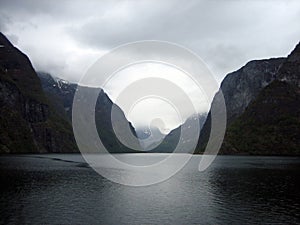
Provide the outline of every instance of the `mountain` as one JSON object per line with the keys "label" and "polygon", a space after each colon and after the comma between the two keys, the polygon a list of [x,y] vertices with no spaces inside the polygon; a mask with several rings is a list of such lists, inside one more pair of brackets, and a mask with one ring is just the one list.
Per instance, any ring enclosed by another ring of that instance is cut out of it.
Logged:
{"label": "mountain", "polygon": [[195,118],[197,117],[199,123],[198,128],[200,131],[206,119],[207,113],[197,114],[199,115],[190,116],[183,124],[172,130],[167,134],[162,134],[159,129],[154,127],[150,131],[147,127],[141,130],[137,130],[138,138],[145,140],[141,144],[147,151],[155,153],[161,153],[159,152],[168,153],[172,153],[175,149],[178,144],[184,148],[179,150],[180,153],[191,153],[194,151],[196,143],[195,142],[195,130],[193,129],[195,125]]}
{"label": "mountain", "polygon": [[71,122],[72,112],[72,108],[73,98],[76,91],[77,85],[69,82],[65,80],[54,77],[47,73],[41,72],[37,72],[37,74],[40,80],[42,87],[43,90],[46,96],[51,103],[55,108],[57,112]]}
{"label": "mountain", "polygon": [[[114,104],[105,92],[101,90],[98,97],[95,109],[95,120],[98,133],[101,140],[110,153],[122,153],[137,152],[128,148],[121,143],[116,136],[111,122],[111,118],[112,108],[114,107],[115,112],[115,116],[114,125],[119,128],[119,132],[123,130],[122,125],[129,125],[130,129],[134,136],[137,136],[134,129],[130,122],[128,122],[122,110],[118,106]],[[73,99],[77,88],[77,84],[68,82],[68,81],[54,77],[49,74],[42,72],[38,72],[38,75],[41,81],[42,87],[45,93],[50,102],[55,106],[57,112],[59,112],[61,116],[64,116],[67,120],[72,121],[72,109]],[[95,88],[88,88],[87,86],[87,91],[93,92]]]}
{"label": "mountain", "polygon": [[[299,155],[300,145],[299,141],[300,91],[300,44],[298,44],[292,53],[286,58],[282,58],[251,61],[237,71],[227,75],[220,86],[223,93],[227,109],[227,127],[223,144],[220,150],[222,154],[242,154],[283,155]],[[18,153],[67,152],[78,152],[71,125],[73,98],[78,86],[61,79],[56,78],[46,73],[40,73],[36,74],[28,57],[10,43],[4,35],[0,32],[0,153]],[[127,120],[122,110],[109,99],[105,92],[101,90],[98,96],[95,109],[95,120],[98,133],[106,148],[113,153],[120,153],[137,152],[128,148],[119,141],[112,127],[117,127],[117,132],[123,136],[125,131],[122,127],[129,127],[131,133],[135,136],[137,135],[133,127]],[[189,127],[196,125],[192,116],[181,126],[173,130],[167,135],[161,134],[159,130],[152,130],[154,136],[146,147],[154,148],[149,152],[171,152],[179,144],[185,144],[184,152],[188,152],[193,149],[194,144],[190,137],[194,135]],[[199,116],[200,127],[202,127],[196,153],[202,153],[210,135],[211,113],[206,116]],[[149,132],[138,132],[139,137],[145,138],[149,137]],[[113,108],[116,113],[112,126],[111,116]],[[211,105],[217,104],[219,94],[218,92]],[[186,134],[179,139],[182,128]],[[97,91],[86,86],[87,91]],[[204,117],[206,120],[203,126]]]}
{"label": "mountain", "polygon": [[237,71],[229,74],[226,76],[221,84],[221,89],[223,93],[226,105],[227,117],[227,123],[228,125],[243,113],[251,101],[257,97],[260,91],[274,80],[276,79],[279,69],[285,58],[274,58],[276,59],[258,60],[254,60],[247,63],[247,64]]}
{"label": "mountain", "polygon": [[141,145],[145,151],[147,151],[151,149],[155,146],[162,142],[166,136],[166,134],[163,134],[160,130],[160,129],[154,126],[150,127],[152,128],[144,127],[142,127],[136,128],[136,133],[138,138],[139,138]]}
{"label": "mountain", "polygon": [[222,148],[222,153],[246,153],[258,155],[300,155],[300,89],[288,83],[276,80],[266,87],[252,103],[249,106],[241,116],[228,128]]}
{"label": "mountain", "polygon": [[70,124],[64,118],[60,116],[50,104],[43,92],[38,76],[34,70],[28,57],[12,45],[4,35],[0,32],[0,124],[0,153],[19,153],[64,152],[75,152],[77,149]]}
{"label": "mountain", "polygon": [[[187,119],[184,124],[173,130],[167,135],[161,133],[159,129],[155,127],[151,127],[151,131],[147,128],[135,130],[131,124],[127,120],[122,110],[118,106],[114,104],[103,90],[101,89],[95,109],[96,125],[98,129],[98,133],[102,141],[109,151],[115,153],[123,153],[136,152],[136,151],[126,148],[117,138],[111,124],[111,113],[112,107],[115,107],[117,114],[118,121],[114,123],[121,124],[129,124],[131,132],[140,139],[140,146],[148,152],[156,152],[171,153],[175,149],[180,137],[182,127],[187,133],[180,143],[185,145],[186,149],[182,152],[191,152],[193,149],[192,143],[189,137],[194,134],[190,134],[188,128],[191,127],[191,123],[194,123],[193,117]],[[54,77],[49,74],[42,72],[37,72],[39,77],[44,91],[52,104],[56,106],[56,111],[66,118],[70,121],[72,120],[72,110],[73,98],[77,88],[77,84],[71,83],[65,80]],[[206,117],[206,114],[198,115],[200,126],[202,127]]]}
{"label": "mountain", "polygon": [[[299,76],[300,72],[299,67],[299,44],[291,55],[285,58],[251,61],[239,70],[226,76],[221,85],[221,89],[223,93],[225,100],[227,112],[227,127],[224,141],[220,150],[221,154],[253,154],[272,155],[276,154],[281,155],[285,154],[290,155],[299,154],[300,145],[299,140]],[[197,152],[202,152],[207,142],[210,131],[210,125],[211,119],[209,115],[200,136]]]}

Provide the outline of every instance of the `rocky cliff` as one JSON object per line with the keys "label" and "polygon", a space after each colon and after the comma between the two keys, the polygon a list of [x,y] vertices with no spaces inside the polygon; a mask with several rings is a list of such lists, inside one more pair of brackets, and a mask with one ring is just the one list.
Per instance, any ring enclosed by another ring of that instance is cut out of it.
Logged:
{"label": "rocky cliff", "polygon": [[278,71],[280,67],[284,60],[284,58],[276,58],[278,59],[258,60],[251,61],[237,71],[229,74],[225,77],[221,85],[221,89],[223,93],[226,105],[227,115],[227,123],[229,124],[242,114],[251,101],[256,98],[261,90],[273,81],[277,77]]}
{"label": "rocky cliff", "polygon": [[223,153],[233,154],[236,153],[243,153],[259,155],[300,155],[300,92],[298,88],[286,82],[275,80],[260,92],[259,96],[246,108],[245,112],[228,127],[223,144],[221,149]]}
{"label": "rocky cliff", "polygon": [[70,124],[57,114],[51,106],[44,94],[39,80],[27,56],[12,45],[2,33],[0,33],[0,122],[1,126],[0,131],[0,153],[40,152],[73,152],[77,150],[74,140]]}
{"label": "rocky cliff", "polygon": [[[296,116],[300,112],[296,110],[299,105],[297,94],[297,85],[299,88],[299,44],[288,58],[283,58],[251,61],[239,70],[226,76],[221,85],[221,89],[224,96],[227,109],[227,128],[225,138],[222,146],[220,152],[224,154],[238,154],[242,153],[251,154],[295,154],[295,148],[300,148],[300,145],[294,141],[295,137],[299,134],[299,130],[294,129],[298,122]],[[197,152],[203,151],[209,137],[211,120],[210,113],[201,133],[198,146]],[[282,131],[291,128],[292,135],[283,135]],[[289,117],[289,122],[281,123],[283,117]],[[289,148],[288,143],[295,147]],[[272,128],[270,124],[274,125],[279,124]],[[269,123],[268,128],[263,126]]]}

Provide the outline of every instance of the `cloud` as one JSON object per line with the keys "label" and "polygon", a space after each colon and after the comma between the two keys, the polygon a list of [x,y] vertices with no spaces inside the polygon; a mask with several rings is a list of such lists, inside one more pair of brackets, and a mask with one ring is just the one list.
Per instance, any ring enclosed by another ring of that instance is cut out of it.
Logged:
{"label": "cloud", "polygon": [[5,34],[19,36],[18,46],[30,56],[35,67],[40,70],[51,71],[57,75],[76,80],[97,57],[114,47],[129,42],[146,39],[156,39],[174,42],[186,46],[203,58],[211,69],[215,72],[216,78],[220,81],[228,72],[237,69],[251,59],[287,55],[299,40],[300,30],[298,23],[300,19],[300,2],[296,0],[276,1],[266,0],[262,1],[240,0],[217,1],[213,0],[193,0],[188,2],[181,0],[151,1],[74,1],[66,0],[55,3],[44,0],[39,1],[31,0],[20,1],[12,0],[2,0],[0,12],[1,16],[0,27]]}
{"label": "cloud", "polygon": [[274,1],[255,1],[190,1],[186,4],[182,1],[165,1],[163,6],[157,1],[149,1],[143,4],[136,4],[136,2],[124,2],[120,5],[111,5],[107,13],[96,16],[78,26],[68,27],[69,34],[79,42],[91,47],[101,49],[106,48],[110,49],[124,43],[146,39],[154,39],[170,41],[186,46],[201,56],[216,73],[219,80],[229,72],[241,66],[251,59],[286,55],[299,40],[300,28],[297,23],[300,19],[299,7],[300,3],[296,1]]}
{"label": "cloud", "polygon": [[300,33],[300,1],[294,0],[198,0],[186,1],[182,0],[124,1],[118,0],[102,1],[64,0],[60,1],[36,0],[0,0],[0,30],[18,47],[29,56],[36,70],[41,70],[72,81],[77,81],[98,58],[113,48],[121,44],[141,40],[162,40],[176,43],[185,46],[200,56],[215,75],[216,79],[220,82],[226,74],[238,69],[248,61],[254,59],[267,58],[287,55],[299,41]]}
{"label": "cloud", "polygon": [[[197,85],[192,78],[191,78],[183,72],[178,70],[171,66],[160,63],[147,62],[149,63],[141,63],[126,67],[118,72],[108,81],[104,87],[110,98],[123,109],[127,108],[129,95],[126,95],[126,102],[120,101],[118,100],[119,94],[123,96],[130,84],[134,84],[136,82],[140,82],[140,85],[143,84],[144,79],[163,79],[176,85],[176,89],[166,89],[160,92],[159,97],[162,97],[163,93],[170,95],[175,99],[180,102],[180,105],[176,105],[174,101],[175,106],[170,105],[167,101],[164,101],[156,96],[151,95],[144,98],[139,102],[131,102],[136,107],[129,111],[125,110],[124,113],[129,120],[134,123],[135,127],[141,127],[146,124],[148,125],[157,118],[163,118],[163,121],[167,121],[167,128],[171,130],[175,128],[191,116],[191,111],[188,104],[185,104],[185,97],[189,98],[193,104],[195,110],[194,113],[203,113],[209,111],[209,100],[203,90],[203,87]],[[178,108],[179,106],[181,113],[181,119],[177,118],[177,114],[173,107]],[[147,86],[149,86],[153,83],[147,81]],[[185,93],[186,96],[181,95],[181,91]],[[138,86],[141,88],[140,92],[143,93],[142,87]],[[152,85],[157,86],[156,81]],[[125,77],[127,79],[121,79]]]}

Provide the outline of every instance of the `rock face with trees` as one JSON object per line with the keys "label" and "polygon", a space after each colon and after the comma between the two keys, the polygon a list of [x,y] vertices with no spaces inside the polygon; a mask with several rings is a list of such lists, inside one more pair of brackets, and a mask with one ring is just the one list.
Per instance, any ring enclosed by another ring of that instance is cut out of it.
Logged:
{"label": "rock face with trees", "polygon": [[76,152],[77,150],[70,123],[60,116],[51,105],[45,95],[41,86],[40,81],[27,56],[12,45],[2,33],[0,33],[0,125],[0,153],[23,153],[28,152],[32,153],[51,152]]}
{"label": "rock face with trees", "polygon": [[[299,43],[287,58],[282,58],[251,61],[239,70],[227,75],[221,85],[221,89],[225,99],[227,110],[227,127],[225,137],[220,152],[222,154],[244,154],[267,155],[300,155],[300,88],[300,45]],[[206,145],[210,131],[210,113],[201,133],[198,145],[197,152],[201,153]]]}

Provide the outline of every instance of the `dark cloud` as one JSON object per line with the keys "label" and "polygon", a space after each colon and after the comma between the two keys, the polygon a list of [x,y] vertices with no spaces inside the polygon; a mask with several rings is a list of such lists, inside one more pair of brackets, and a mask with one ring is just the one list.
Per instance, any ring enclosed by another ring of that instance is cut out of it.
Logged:
{"label": "dark cloud", "polygon": [[101,49],[106,48],[110,49],[124,43],[146,39],[153,39],[164,40],[179,43],[189,48],[197,53],[208,62],[220,78],[228,72],[241,66],[249,59],[260,58],[284,55],[293,48],[299,37],[300,29],[296,21],[300,21],[300,15],[296,9],[300,6],[299,2],[293,1],[274,1],[253,1],[243,1],[189,1],[183,4],[183,1],[168,1],[168,4],[162,5],[155,1],[144,5],[132,4],[129,11],[130,16],[104,17],[102,15],[94,17],[78,26],[73,26],[67,27],[68,33],[79,42],[91,47]]}
{"label": "dark cloud", "polygon": [[[259,1],[245,0],[229,0],[225,1],[209,0],[198,0],[186,1],[182,0],[148,1],[91,1],[69,0],[58,1],[38,0],[26,0],[22,1],[12,0],[1,0],[0,18],[0,29],[7,35],[13,38],[19,37],[18,46],[30,56],[36,68],[53,72],[66,77],[75,78],[81,75],[85,68],[94,60],[98,52],[102,53],[124,43],[146,39],[164,40],[181,44],[200,55],[217,75],[219,80],[227,73],[238,68],[251,59],[286,55],[299,40],[300,34],[300,2],[296,0],[280,1],[263,0]],[[40,57],[42,51],[43,57]]]}

